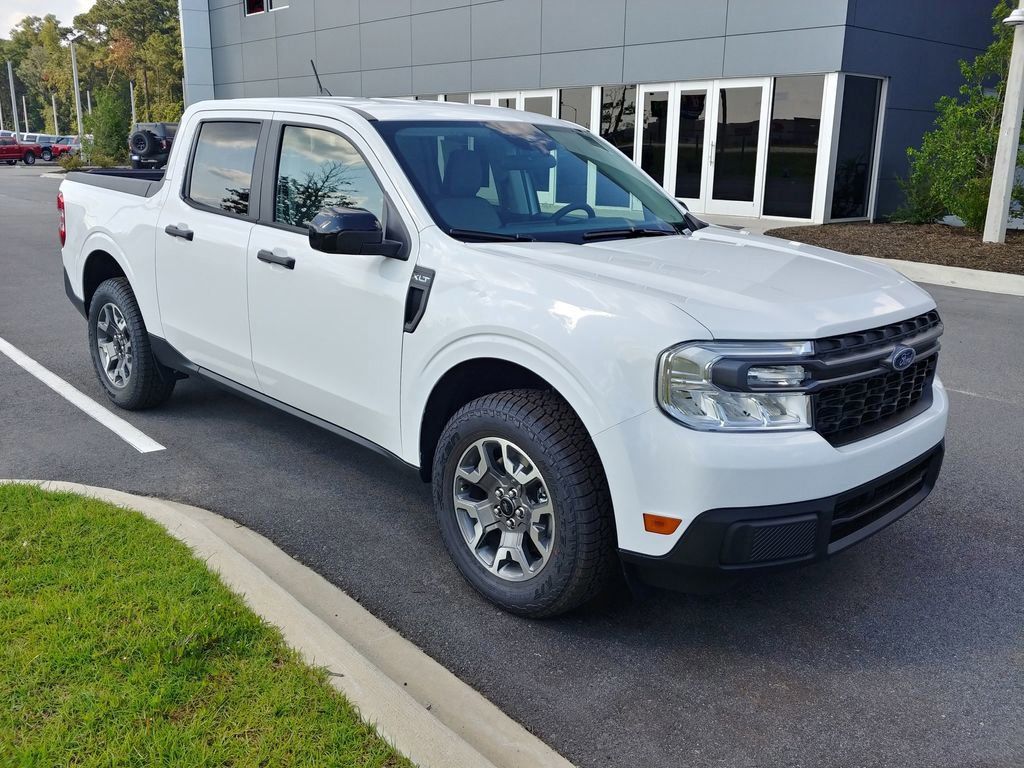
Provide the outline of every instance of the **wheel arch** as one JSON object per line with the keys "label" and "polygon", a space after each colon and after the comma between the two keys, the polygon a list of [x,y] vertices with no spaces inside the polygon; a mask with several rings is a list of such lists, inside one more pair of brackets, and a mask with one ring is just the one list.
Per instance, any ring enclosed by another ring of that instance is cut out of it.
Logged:
{"label": "wheel arch", "polygon": [[593,438],[595,431],[595,416],[592,406],[570,382],[544,366],[530,364],[524,360],[517,361],[497,355],[488,354],[468,357],[452,364],[436,379],[420,411],[417,441],[420,476],[426,482],[430,481],[434,453],[440,436],[446,424],[459,408],[477,398],[498,392],[514,389],[550,390],[566,402]]}
{"label": "wheel arch", "polygon": [[82,276],[82,283],[83,299],[86,312],[88,314],[93,295],[101,283],[109,279],[124,277],[131,283],[131,279],[122,265],[108,250],[98,248],[89,252],[83,263]]}

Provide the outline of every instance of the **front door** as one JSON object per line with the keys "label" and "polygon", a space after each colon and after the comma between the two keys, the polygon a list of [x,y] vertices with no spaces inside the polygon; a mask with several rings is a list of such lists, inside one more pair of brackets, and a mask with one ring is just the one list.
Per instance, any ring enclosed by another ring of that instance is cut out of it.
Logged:
{"label": "front door", "polygon": [[321,209],[331,206],[357,207],[372,211],[382,222],[389,237],[393,239],[399,213],[385,198],[400,199],[386,178],[375,173],[371,150],[355,130],[334,119],[277,113],[266,165],[274,167],[272,181],[263,187],[264,209],[250,241],[247,267],[252,354],[261,391],[274,398],[345,429],[397,453],[400,448],[399,402],[405,302],[415,261],[411,231],[402,238],[407,241],[407,261],[375,255],[329,254],[311,249],[308,239],[308,223]]}
{"label": "front door", "polygon": [[770,78],[756,78],[747,80],[716,81],[711,92],[711,109],[708,122],[710,154],[704,211],[713,213],[747,216],[759,215],[764,179],[765,156],[767,144],[770,98]]}
{"label": "front door", "polygon": [[191,152],[184,179],[168,178],[166,196],[158,218],[155,245],[155,271],[162,323],[166,340],[191,362],[248,387],[257,386],[251,359],[246,274],[246,254],[257,211],[258,190],[253,189],[253,175],[262,132],[269,129],[271,113],[249,112],[242,119],[235,110],[219,118],[216,113],[205,113],[192,148],[180,147],[180,151]]}

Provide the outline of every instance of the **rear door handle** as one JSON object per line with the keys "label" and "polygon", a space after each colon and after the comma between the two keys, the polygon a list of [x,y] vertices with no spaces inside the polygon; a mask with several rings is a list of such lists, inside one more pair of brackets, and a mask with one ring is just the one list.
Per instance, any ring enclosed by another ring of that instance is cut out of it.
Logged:
{"label": "rear door handle", "polygon": [[261,261],[282,266],[288,269],[294,269],[295,263],[295,259],[287,256],[280,256],[268,250],[260,250],[256,257]]}
{"label": "rear door handle", "polygon": [[173,225],[168,225],[165,229],[165,233],[173,237],[181,238],[191,242],[194,238],[194,232],[186,227],[180,227]]}

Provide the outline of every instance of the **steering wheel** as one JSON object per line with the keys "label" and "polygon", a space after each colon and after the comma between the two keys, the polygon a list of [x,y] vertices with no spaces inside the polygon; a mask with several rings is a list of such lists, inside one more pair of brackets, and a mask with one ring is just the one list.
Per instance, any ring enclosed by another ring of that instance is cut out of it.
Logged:
{"label": "steering wheel", "polygon": [[576,210],[585,211],[590,219],[596,218],[596,212],[591,206],[585,203],[578,203],[570,203],[564,206],[554,213],[551,218],[554,222],[559,223],[569,213]]}

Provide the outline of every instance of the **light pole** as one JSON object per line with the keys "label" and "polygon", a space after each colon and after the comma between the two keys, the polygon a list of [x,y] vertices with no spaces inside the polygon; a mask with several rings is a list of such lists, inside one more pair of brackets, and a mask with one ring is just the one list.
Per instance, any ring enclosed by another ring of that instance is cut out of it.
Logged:
{"label": "light pole", "polygon": [[134,81],[129,80],[131,111],[131,121],[133,126],[137,123],[135,96]]}
{"label": "light pole", "polygon": [[1005,239],[1008,214],[1015,178],[1021,130],[1021,121],[1024,114],[1024,25],[1024,0],[1020,0],[1022,5],[1010,13],[1003,23],[1013,28],[1013,44],[1004,97],[1003,110],[983,238],[984,242],[1004,243]]}
{"label": "light pole", "polygon": [[11,104],[15,130],[15,134],[20,134],[20,130],[18,120],[16,100],[12,65],[8,59],[7,65],[10,88]]}
{"label": "light pole", "polygon": [[30,131],[27,116],[27,111],[25,95],[23,93],[22,98],[22,107],[23,123],[25,128],[25,132],[28,133]]}
{"label": "light pole", "polygon": [[56,94],[51,92],[51,102],[53,114],[54,124],[54,134],[59,136],[60,132],[59,129],[58,114],[56,100]]}
{"label": "light pole", "polygon": [[73,76],[73,82],[77,123],[78,137],[80,143],[83,139],[84,134],[83,127],[78,70],[75,43],[84,37],[84,33],[80,33],[70,38],[70,46]]}

